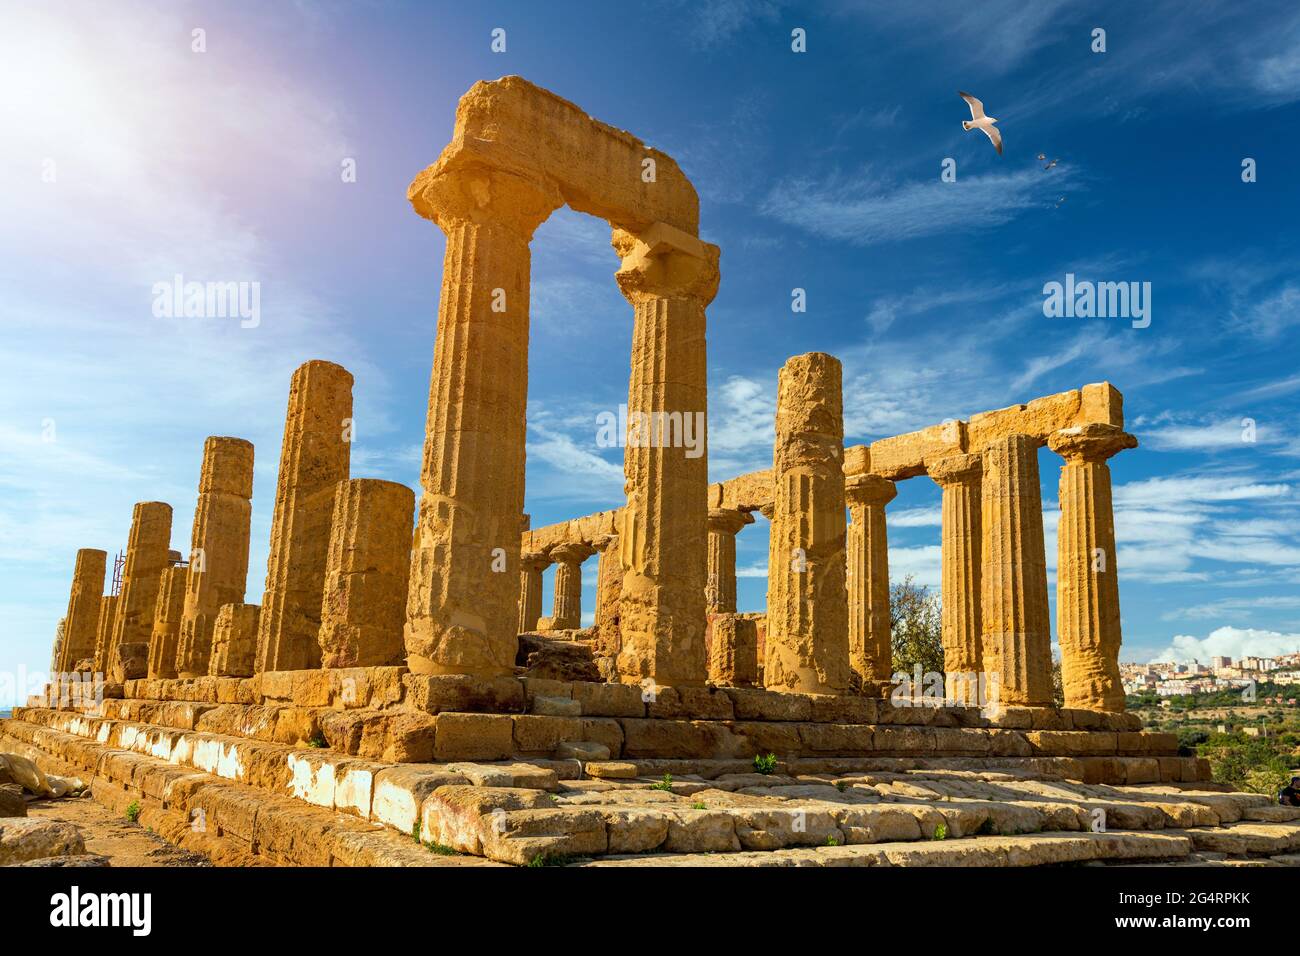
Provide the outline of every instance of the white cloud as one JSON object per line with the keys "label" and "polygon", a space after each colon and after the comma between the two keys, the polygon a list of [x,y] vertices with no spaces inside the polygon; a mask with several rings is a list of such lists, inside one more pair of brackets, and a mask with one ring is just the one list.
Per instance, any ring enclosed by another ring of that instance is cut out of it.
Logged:
{"label": "white cloud", "polygon": [[1300,651],[1300,633],[1283,633],[1268,630],[1246,629],[1230,626],[1225,626],[1216,629],[1204,638],[1188,635],[1176,635],[1168,647],[1150,657],[1150,661],[1164,661],[1187,662],[1194,660],[1205,662],[1214,656],[1231,656],[1234,660],[1246,656],[1273,656]]}

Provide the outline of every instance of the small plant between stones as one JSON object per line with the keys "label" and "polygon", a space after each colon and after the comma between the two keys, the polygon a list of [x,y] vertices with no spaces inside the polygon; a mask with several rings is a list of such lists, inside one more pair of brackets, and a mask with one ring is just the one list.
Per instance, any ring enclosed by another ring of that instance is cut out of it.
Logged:
{"label": "small plant between stones", "polygon": [[317,731],[307,742],[307,747],[318,749],[324,749],[328,747],[328,744],[321,732]]}
{"label": "small plant between stones", "polygon": [[650,789],[671,792],[672,790],[672,777],[670,773],[665,773],[663,779],[659,782],[651,785]]}
{"label": "small plant between stones", "polygon": [[941,822],[936,827],[932,839],[937,841],[947,839],[948,833],[946,822]]}
{"label": "small plant between stones", "polygon": [[137,823],[139,817],[141,812],[141,807],[139,801],[134,801],[126,808],[125,815],[126,819],[132,823]]}
{"label": "small plant between stones", "polygon": [[775,773],[777,766],[777,759],[774,753],[770,753],[766,755],[755,755],[753,762],[754,768],[757,773],[765,775],[770,775]]}

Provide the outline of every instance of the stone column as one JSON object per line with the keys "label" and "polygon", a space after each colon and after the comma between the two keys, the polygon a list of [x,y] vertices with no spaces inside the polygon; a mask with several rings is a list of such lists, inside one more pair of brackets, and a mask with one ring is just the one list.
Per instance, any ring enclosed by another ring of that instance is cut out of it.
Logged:
{"label": "stone column", "polygon": [[1014,434],[993,441],[983,450],[982,511],[982,658],[985,671],[998,675],[997,701],[1002,704],[1016,706],[1051,706],[1053,702],[1051,670],[1050,631],[1040,487],[1037,460],[1037,443],[1028,435]]}
{"label": "stone column", "polygon": [[845,478],[845,491],[850,517],[847,533],[846,556],[848,599],[848,629],[851,667],[865,681],[888,682],[892,673],[892,649],[890,619],[890,590],[885,506],[897,496],[895,482],[878,475],[864,474]]}
{"label": "stone column", "polygon": [[[243,439],[213,436],[205,441],[191,540],[190,564],[186,573],[186,593],[176,653],[176,673],[183,678],[207,675],[217,613],[224,604],[242,604],[246,591],[250,529],[254,447]],[[276,557],[273,542],[272,561]]]}
{"label": "stone column", "polygon": [[105,579],[107,553],[97,549],[80,549],[77,553],[65,622],[65,639],[58,667],[60,672],[72,672],[79,662],[96,656],[96,648]]}
{"label": "stone column", "polygon": [[948,699],[961,704],[980,705],[980,674],[983,668],[981,599],[981,497],[982,463],[979,455],[963,454],[928,463],[928,474],[942,489],[941,564],[941,626]]}
{"label": "stone column", "polygon": [[180,631],[184,613],[188,571],[183,567],[173,566],[165,568],[160,579],[160,584],[155,606],[154,622],[149,647],[147,674],[148,678],[173,678],[177,676],[176,663]]}
{"label": "stone column", "polygon": [[598,555],[594,624],[597,654],[609,659],[611,669],[621,649],[620,622],[622,587],[624,573],[621,563],[621,549],[617,532],[594,536],[593,545]]}
{"label": "stone column", "polygon": [[520,580],[521,594],[519,604],[519,615],[518,632],[523,633],[535,631],[541,614],[543,600],[542,589],[543,582],[542,575],[551,562],[543,552],[528,552],[520,555]]}
{"label": "stone column", "polygon": [[1106,461],[1120,450],[1137,447],[1137,439],[1116,425],[1090,424],[1056,432],[1048,438],[1049,447],[1064,458],[1059,484],[1060,520],[1058,531],[1057,600],[1057,630],[1062,656],[1062,676],[1065,706],[1084,710],[1122,712],[1126,701],[1119,669],[1121,631],[1110,470]]}
{"label": "stone column", "polygon": [[[320,667],[319,644],[320,611],[336,483],[349,477],[353,375],[337,364],[316,360],[301,365],[292,376],[281,455],[266,577],[258,628],[256,672],[313,669]],[[243,591],[236,597],[221,603],[242,603]]]}
{"label": "stone column", "polygon": [[403,632],[409,583],[414,492],[404,484],[370,479],[353,479],[338,483],[321,610],[320,649],[322,666],[332,668],[402,665],[406,659]]}
{"label": "stone column", "polygon": [[107,676],[109,658],[108,653],[112,643],[112,636],[115,624],[119,599],[119,595],[106,595],[101,598],[97,629],[93,671]]}
{"label": "stone column", "polygon": [[530,241],[534,231],[563,201],[554,187],[479,167],[460,167],[417,180],[422,213],[433,219],[447,236],[422,467],[418,549],[413,554],[405,631],[408,665],[414,673],[497,676],[511,673],[516,655],[519,618],[519,533],[524,501],[525,423],[528,376]]}
{"label": "stone column", "polygon": [[848,689],[850,672],[848,602],[845,581],[846,530],[841,365],[833,356],[815,352],[789,358],[780,371],[773,470],[774,501],[770,537],[766,657],[764,679],[766,687],[777,691],[836,694]]}
{"label": "stone column", "polygon": [[702,685],[707,677],[707,655],[704,630],[707,551],[707,378],[705,309],[718,287],[718,248],[658,223],[640,237],[615,229],[612,243],[623,261],[615,277],[634,311],[628,407],[629,425],[624,456],[626,503],[621,519],[620,544],[623,575],[620,615],[621,646],[616,666],[623,682],[687,686]]}
{"label": "stone column", "polygon": [[163,502],[142,502],[135,505],[123,572],[122,585],[110,645],[106,648],[104,662],[111,670],[117,662],[119,649],[123,644],[143,645],[146,654],[153,627],[154,612],[162,571],[171,564],[169,558],[172,515],[172,506]]}
{"label": "stone column", "polygon": [[751,514],[738,510],[717,508],[709,510],[707,520],[708,537],[706,593],[706,614],[731,613],[736,612],[736,535],[746,525],[754,522]]}
{"label": "stone column", "polygon": [[723,686],[746,687],[755,685],[758,681],[758,629],[756,620],[742,617],[734,613],[723,613],[711,619],[710,626],[712,641],[710,652],[710,682]]}
{"label": "stone column", "polygon": [[260,605],[238,603],[223,605],[219,610],[214,623],[212,648],[208,676],[217,677],[253,677],[260,613]]}
{"label": "stone column", "polygon": [[550,558],[557,563],[554,587],[553,612],[551,618],[553,630],[581,629],[581,600],[582,596],[581,565],[596,550],[585,543],[571,542],[555,546],[550,552]]}

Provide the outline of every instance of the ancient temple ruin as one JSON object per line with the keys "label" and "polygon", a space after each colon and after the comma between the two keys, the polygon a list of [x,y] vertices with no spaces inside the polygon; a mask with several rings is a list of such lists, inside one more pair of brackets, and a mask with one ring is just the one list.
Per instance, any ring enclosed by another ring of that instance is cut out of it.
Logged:
{"label": "ancient temple ruin", "polygon": [[[275,502],[263,603],[245,604],[254,448],[242,439],[213,437],[204,444],[189,560],[170,554],[171,506],[153,501],[136,505],[121,594],[104,595],[105,550],[78,551],[52,691],[3,723],[4,736],[103,781],[104,800],[142,799],[163,832],[232,863],[258,856],[297,864],[417,862],[410,838],[513,864],[547,855],[769,851],[809,845],[841,850],[933,835],[940,819],[910,808],[886,826],[857,804],[879,798],[882,776],[919,774],[938,788],[963,773],[973,816],[942,818],[957,831],[1084,835],[1052,844],[1073,859],[1170,858],[1188,847],[1144,832],[1169,818],[1210,825],[1204,806],[1178,797],[1209,774],[1205,761],[1180,755],[1173,735],[1147,732],[1125,709],[1119,674],[1119,592],[1108,458],[1137,444],[1125,430],[1120,391],[1104,382],[860,445],[845,446],[841,363],[823,352],[792,356],[780,371],[772,468],[709,484],[707,459],[671,442],[628,441],[624,455],[626,499],[609,510],[534,529],[523,510],[531,236],[563,205],[608,221],[633,330],[627,408],[647,415],[707,413],[706,309],[720,283],[719,249],[700,240],[696,191],[672,159],[517,76],[475,85],[460,101],[452,142],[408,190],[413,209],[447,234],[419,492],[349,473],[353,376],[332,362],[306,361],[291,380]],[[904,479],[933,480],[942,490],[942,637],[946,676],[939,700],[897,696],[890,658],[888,505]],[[1044,446],[1061,458],[1056,630],[1064,678],[1064,707],[1053,704],[1051,635],[1038,458]],[[761,520],[770,523],[766,612],[737,610],[736,536]],[[795,807],[812,829],[791,826],[782,805],[680,798],[671,781],[701,781],[691,795],[761,786],[768,775],[826,794]],[[1105,785],[1151,811],[1131,814],[1124,842],[1089,832],[1086,785]],[[63,685],[97,673],[95,707],[64,706]],[[1006,811],[980,773],[1024,784],[1024,804]],[[555,566],[553,614],[541,617],[543,571]],[[583,594],[581,567],[597,560],[595,594]],[[662,805],[640,796],[667,773]],[[200,810],[211,829],[191,837],[185,828]]]}

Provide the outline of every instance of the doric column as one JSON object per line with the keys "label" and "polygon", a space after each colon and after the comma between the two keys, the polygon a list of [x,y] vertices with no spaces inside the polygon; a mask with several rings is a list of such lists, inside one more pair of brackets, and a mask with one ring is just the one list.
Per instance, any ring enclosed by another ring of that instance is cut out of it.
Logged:
{"label": "doric column", "polygon": [[543,552],[526,552],[520,556],[520,591],[518,632],[523,633],[535,631],[541,614],[543,599],[542,589],[543,583],[542,575],[547,567],[551,564],[551,560]]}
{"label": "doric column", "polygon": [[845,491],[850,517],[846,539],[846,557],[848,600],[848,630],[851,667],[865,681],[888,681],[892,673],[892,660],[887,533],[885,507],[897,494],[895,482],[878,475],[864,474],[845,478]]}
{"label": "doric column", "polygon": [[1090,424],[1056,432],[1048,438],[1049,447],[1064,458],[1059,485],[1060,520],[1058,530],[1057,594],[1057,631],[1061,649],[1064,698],[1066,707],[1097,711],[1123,712],[1125,699],[1119,668],[1121,631],[1110,470],[1106,461],[1120,450],[1137,447],[1137,439],[1113,424]]}
{"label": "doric column", "polygon": [[712,641],[710,651],[710,682],[722,686],[745,687],[755,685],[758,681],[758,630],[756,621],[733,613],[724,613],[711,618],[710,625]]}
{"label": "doric column", "polygon": [[[186,577],[185,601],[175,655],[176,673],[182,677],[206,676],[217,615],[222,606],[244,602],[249,555],[254,449],[250,442],[237,438],[211,436],[205,440],[191,540],[191,552]],[[283,539],[278,553],[274,530],[271,557],[283,569]],[[277,500],[275,522],[279,522],[285,506]],[[277,572],[275,587],[283,587],[284,575]],[[268,590],[273,588],[268,572]],[[311,455],[299,449],[299,455]]]}
{"label": "doric column", "polygon": [[372,479],[351,479],[337,484],[324,585],[319,636],[322,667],[334,668],[400,665],[405,661],[403,630],[409,582],[414,495],[411,489],[399,483]]}
{"label": "doric column", "polygon": [[150,640],[147,673],[148,678],[173,678],[177,677],[176,662],[181,623],[183,619],[187,584],[187,568],[171,565],[163,570],[155,606],[154,622]]}
{"label": "doric column", "polygon": [[108,668],[108,652],[111,645],[119,600],[119,595],[106,595],[101,598],[99,616],[97,629],[93,671],[107,676]]}
{"label": "doric column", "polygon": [[142,502],[135,505],[123,572],[122,585],[111,640],[105,651],[104,664],[111,670],[118,660],[117,649],[124,644],[138,644],[147,646],[152,634],[154,612],[162,570],[169,565],[172,507],[164,502]]}
{"label": "doric column", "polygon": [[710,614],[733,613],[737,610],[736,585],[736,535],[745,525],[753,523],[754,519],[751,514],[739,510],[716,508],[709,510],[707,521],[708,537],[706,593],[706,612]]}
{"label": "doric column", "polygon": [[582,563],[594,553],[594,548],[584,543],[570,542],[551,548],[550,557],[557,565],[554,587],[553,612],[551,618],[551,627],[555,630],[581,629],[581,601],[582,593],[581,570]]}
{"label": "doric column", "polygon": [[770,535],[765,686],[778,691],[835,694],[847,690],[850,676],[848,603],[845,582],[845,482],[843,472],[842,370],[839,360],[823,352],[791,357],[780,370],[773,469],[774,503]]}
{"label": "doric column", "polygon": [[1050,630],[1041,499],[1037,461],[1037,443],[1029,435],[1013,434],[994,440],[983,450],[982,511],[982,653],[984,670],[998,675],[997,701],[1004,705],[1051,706],[1053,702],[1051,671]]}
{"label": "doric column", "polygon": [[554,187],[472,165],[420,176],[409,193],[414,206],[447,234],[422,467],[418,549],[413,553],[405,630],[408,665],[414,673],[495,676],[511,673],[516,655],[519,617],[519,534],[524,501],[525,421],[528,376],[530,241],[535,229],[563,201]]}
{"label": "doric column", "polygon": [[948,700],[971,705],[979,705],[980,674],[983,666],[981,600],[981,497],[982,463],[979,455],[963,454],[928,463],[928,474],[942,489],[941,566],[941,629]]}
{"label": "doric column", "polygon": [[595,536],[592,543],[598,555],[598,559],[594,621],[600,647],[607,656],[617,655],[619,647],[618,631],[623,574],[618,534],[610,533]]}
{"label": "doric column", "polygon": [[61,672],[72,672],[79,661],[96,657],[96,641],[105,580],[106,552],[96,549],[80,549],[77,553],[65,622],[65,638],[57,669]]}
{"label": "doric column", "polygon": [[[291,380],[274,509],[266,579],[258,625],[256,672],[311,669],[320,667],[318,636],[322,593],[336,485],[349,476],[352,429],[352,375],[342,366],[314,359],[297,368]],[[237,596],[221,603],[242,603],[243,589]]]}
{"label": "doric column", "polygon": [[213,629],[213,638],[208,675],[215,677],[253,677],[260,611],[260,605],[236,603],[223,605],[217,613]]}
{"label": "doric column", "polygon": [[621,565],[624,571],[620,613],[621,647],[616,665],[622,680],[636,684],[649,679],[660,685],[702,685],[707,677],[707,652],[704,633],[707,550],[707,377],[705,308],[718,291],[718,248],[659,223],[639,236],[615,229],[612,243],[623,261],[615,277],[634,311],[628,406],[628,431],[624,456],[626,501],[620,533]]}

